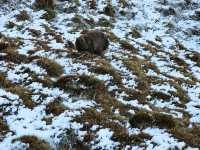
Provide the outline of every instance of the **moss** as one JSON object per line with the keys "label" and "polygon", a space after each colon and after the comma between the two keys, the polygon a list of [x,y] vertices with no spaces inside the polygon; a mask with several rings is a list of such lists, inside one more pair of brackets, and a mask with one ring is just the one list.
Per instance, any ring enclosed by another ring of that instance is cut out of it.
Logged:
{"label": "moss", "polygon": [[66,108],[65,107],[61,102],[59,99],[59,98],[55,100],[54,101],[49,103],[50,104],[47,104],[46,108],[46,112],[47,114],[51,114],[51,113],[55,115],[56,116],[57,116],[64,112]]}
{"label": "moss", "polygon": [[59,65],[59,64],[54,61],[47,58],[42,58],[37,61],[39,62],[37,62],[39,66],[43,67],[47,71],[48,75],[55,77],[57,77],[61,75],[62,73],[63,75],[63,67]]}
{"label": "moss", "polygon": [[132,127],[137,128],[144,128],[152,125],[153,123],[153,118],[149,113],[142,111],[140,111],[138,112],[131,117],[129,121]]}
{"label": "moss", "polygon": [[17,15],[16,14],[16,19],[19,21],[23,21],[31,19],[30,18],[30,17],[27,12],[27,11],[24,10],[22,11]]}
{"label": "moss", "polygon": [[49,144],[50,143],[48,143],[44,140],[37,138],[39,137],[28,135],[24,135],[26,136],[23,136],[13,140],[12,142],[21,141],[21,142],[29,145],[29,146],[28,150],[40,150],[38,149],[43,150],[50,150],[51,148]]}

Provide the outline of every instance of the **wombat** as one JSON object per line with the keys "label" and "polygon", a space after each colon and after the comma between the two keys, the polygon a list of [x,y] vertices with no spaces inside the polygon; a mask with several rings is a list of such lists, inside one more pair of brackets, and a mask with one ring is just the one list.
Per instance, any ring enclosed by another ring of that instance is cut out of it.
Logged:
{"label": "wombat", "polygon": [[76,40],[75,45],[77,50],[83,52],[81,51],[86,51],[91,53],[99,55],[103,55],[104,51],[108,48],[109,44],[109,42],[107,36],[102,32],[98,30],[92,30],[88,31],[82,35],[78,38]]}

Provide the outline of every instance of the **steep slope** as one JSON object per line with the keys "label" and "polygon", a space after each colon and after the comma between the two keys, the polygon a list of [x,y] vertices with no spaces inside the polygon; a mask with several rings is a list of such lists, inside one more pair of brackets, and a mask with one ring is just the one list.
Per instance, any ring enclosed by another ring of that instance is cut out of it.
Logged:
{"label": "steep slope", "polygon": [[[57,2],[54,9],[49,9],[40,10],[33,8],[34,1],[5,1],[0,2],[0,93],[0,149],[51,149],[103,149],[107,150],[120,149],[198,149],[200,145],[200,43],[200,2],[196,0],[189,1],[185,0],[168,1],[148,0],[134,0],[130,1],[122,0],[114,0],[110,1],[102,0],[93,1],[75,0]],[[81,53],[76,51],[73,46],[76,38],[80,36],[81,32],[88,29],[100,29],[108,35],[110,42],[109,48],[103,56],[99,56],[88,53]]]}

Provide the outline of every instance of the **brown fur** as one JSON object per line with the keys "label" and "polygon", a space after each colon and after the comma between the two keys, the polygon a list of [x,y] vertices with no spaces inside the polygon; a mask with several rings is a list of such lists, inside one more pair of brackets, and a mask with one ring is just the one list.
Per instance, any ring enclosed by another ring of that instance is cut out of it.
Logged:
{"label": "brown fur", "polygon": [[92,31],[88,31],[82,35],[78,38],[77,38],[75,43],[76,47],[77,50],[80,51],[85,51],[96,54],[101,55],[102,55],[104,51],[108,48],[109,42],[107,37],[103,32],[96,30],[90,30]]}

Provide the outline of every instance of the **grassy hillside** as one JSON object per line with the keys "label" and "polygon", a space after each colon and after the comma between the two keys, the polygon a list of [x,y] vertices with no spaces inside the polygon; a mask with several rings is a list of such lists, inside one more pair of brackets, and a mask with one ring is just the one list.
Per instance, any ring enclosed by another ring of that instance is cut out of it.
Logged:
{"label": "grassy hillside", "polygon": [[[166,150],[171,149],[198,149],[200,145],[200,0],[194,0],[108,0],[82,0],[56,1],[55,5],[42,3],[46,1],[39,0],[40,4],[36,5],[34,0],[0,1],[0,149],[13,149],[46,150],[53,149],[57,150],[72,149],[78,150],[89,149],[121,150],[146,149]],[[104,55],[100,56],[85,52],[78,52],[74,47],[75,40],[86,30],[98,29],[107,34],[110,44]]]}

